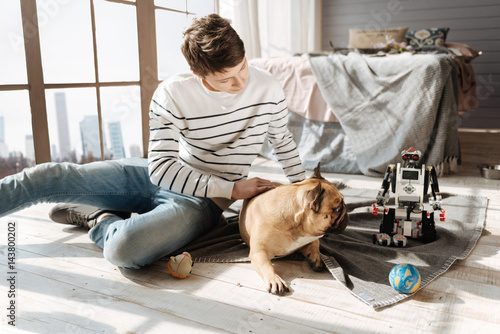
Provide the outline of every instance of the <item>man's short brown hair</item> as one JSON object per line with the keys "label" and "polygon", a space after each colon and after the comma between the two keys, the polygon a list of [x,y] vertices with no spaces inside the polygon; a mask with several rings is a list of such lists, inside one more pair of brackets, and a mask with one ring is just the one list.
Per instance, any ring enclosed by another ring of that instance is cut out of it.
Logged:
{"label": "man's short brown hair", "polygon": [[183,32],[184,41],[181,46],[181,50],[192,71],[203,77],[218,72],[222,72],[227,68],[236,66],[243,61],[245,54],[244,44],[236,32],[231,26],[229,21],[216,14],[211,14],[204,17],[194,19],[192,25]]}

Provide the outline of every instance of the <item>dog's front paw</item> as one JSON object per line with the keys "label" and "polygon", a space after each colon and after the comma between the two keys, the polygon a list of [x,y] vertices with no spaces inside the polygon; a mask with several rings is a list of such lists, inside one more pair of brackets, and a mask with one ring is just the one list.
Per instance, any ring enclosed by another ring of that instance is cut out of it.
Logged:
{"label": "dog's front paw", "polygon": [[283,295],[285,292],[289,292],[290,291],[286,283],[281,277],[276,274],[274,274],[274,276],[266,282],[267,286],[267,291],[271,293],[279,295]]}
{"label": "dog's front paw", "polygon": [[306,260],[308,260],[308,263],[312,270],[318,272],[322,271],[324,268],[323,262],[322,262],[320,257],[314,258],[314,259],[310,257]]}
{"label": "dog's front paw", "polygon": [[300,249],[300,251],[307,259],[308,263],[312,269],[313,270],[317,272],[322,271],[324,267],[321,257],[319,249],[319,242],[320,241],[316,240]]}

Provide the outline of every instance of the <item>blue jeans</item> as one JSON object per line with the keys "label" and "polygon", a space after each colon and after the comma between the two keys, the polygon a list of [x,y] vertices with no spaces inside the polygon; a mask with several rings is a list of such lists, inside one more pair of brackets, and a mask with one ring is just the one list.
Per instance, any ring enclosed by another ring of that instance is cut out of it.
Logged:
{"label": "blue jeans", "polygon": [[103,249],[104,257],[111,263],[124,268],[139,268],[175,251],[214,228],[221,218],[222,210],[210,199],[190,196],[169,191],[152,184],[149,179],[146,159],[125,159],[110,161],[98,162],[82,165],[67,163],[49,163],[41,164],[14,175],[8,176],[0,181],[0,217],[39,203],[50,202],[60,202],[90,205],[105,209],[140,213],[125,220],[115,217],[105,219],[89,231],[89,238]]}

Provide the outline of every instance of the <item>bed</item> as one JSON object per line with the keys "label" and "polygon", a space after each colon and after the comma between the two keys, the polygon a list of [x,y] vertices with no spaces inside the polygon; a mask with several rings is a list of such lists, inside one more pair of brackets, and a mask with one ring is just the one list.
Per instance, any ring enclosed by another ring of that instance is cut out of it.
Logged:
{"label": "bed", "polygon": [[[472,68],[465,58],[455,54],[451,49],[442,47],[428,47],[416,52],[368,52],[357,49],[346,49],[324,54],[305,54],[291,57],[251,59],[250,64],[268,70],[280,81],[284,89],[290,113],[288,126],[296,141],[305,169],[313,169],[319,161],[324,172],[359,174],[378,176],[383,175],[388,164],[401,162],[400,152],[413,146],[423,153],[422,163],[434,166],[440,175],[455,172],[460,161],[460,150],[458,138],[458,114],[477,108],[475,96],[475,83]],[[261,153],[264,157],[272,158],[269,147],[265,146]]]}

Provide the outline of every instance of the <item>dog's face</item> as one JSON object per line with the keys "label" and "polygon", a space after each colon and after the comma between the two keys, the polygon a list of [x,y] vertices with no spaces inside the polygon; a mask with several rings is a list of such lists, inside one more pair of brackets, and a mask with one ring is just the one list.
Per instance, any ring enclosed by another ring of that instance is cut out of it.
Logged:
{"label": "dog's face", "polygon": [[306,184],[316,185],[304,193],[303,198],[304,207],[295,217],[302,220],[304,230],[312,235],[319,236],[329,233],[340,233],[345,230],[348,224],[348,219],[346,207],[343,196],[335,186],[320,175],[319,166],[314,170],[312,177],[303,182]]}

